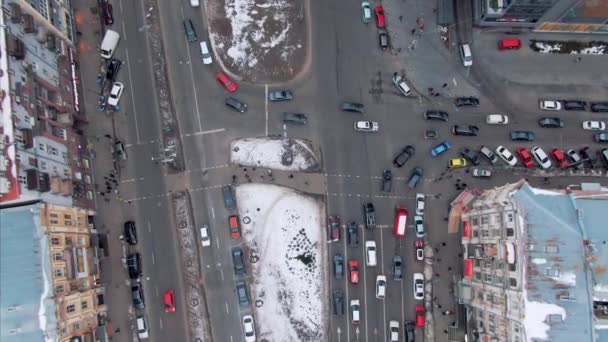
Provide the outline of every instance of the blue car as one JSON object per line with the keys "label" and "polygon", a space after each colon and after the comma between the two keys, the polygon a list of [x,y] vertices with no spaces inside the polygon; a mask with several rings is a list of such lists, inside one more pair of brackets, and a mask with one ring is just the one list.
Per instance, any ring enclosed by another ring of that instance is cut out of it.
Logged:
{"label": "blue car", "polygon": [[432,149],[431,153],[433,157],[437,156],[443,153],[451,148],[451,144],[447,141],[444,141],[436,146]]}

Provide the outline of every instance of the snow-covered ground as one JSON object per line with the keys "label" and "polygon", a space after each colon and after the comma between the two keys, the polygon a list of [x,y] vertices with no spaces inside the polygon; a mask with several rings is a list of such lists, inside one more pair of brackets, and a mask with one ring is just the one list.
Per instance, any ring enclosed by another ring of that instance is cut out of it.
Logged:
{"label": "snow-covered ground", "polygon": [[246,166],[262,167],[279,170],[290,171],[313,171],[319,169],[319,163],[309,143],[303,140],[297,139],[287,139],[265,138],[243,138],[232,141],[230,148],[231,154],[230,159],[231,163]]}
{"label": "snow-covered ground", "polygon": [[325,272],[323,266],[326,260],[323,247],[324,241],[324,205],[321,199],[307,196],[292,189],[275,185],[250,183],[241,185],[236,188],[236,194],[242,225],[243,238],[252,255],[257,255],[259,261],[251,263],[253,278],[250,291],[255,312],[258,339],[276,342],[325,341],[326,307]]}

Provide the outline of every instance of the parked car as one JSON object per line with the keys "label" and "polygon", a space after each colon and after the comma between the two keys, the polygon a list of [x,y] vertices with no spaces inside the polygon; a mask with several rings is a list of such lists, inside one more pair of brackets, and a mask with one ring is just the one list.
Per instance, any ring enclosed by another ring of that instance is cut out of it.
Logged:
{"label": "parked car", "polygon": [[503,50],[520,49],[522,45],[521,40],[517,38],[503,38],[505,39],[501,39],[498,43],[498,48],[499,50]]}
{"label": "parked car", "polygon": [[424,259],[424,244],[423,240],[416,240],[414,244],[414,245],[416,260],[421,261]]}
{"label": "parked car", "polygon": [[564,125],[563,121],[559,118],[555,117],[544,117],[546,118],[541,118],[538,122],[541,127],[546,128],[562,128]]}
{"label": "parked car", "polygon": [[236,289],[239,305],[243,306],[247,306],[250,305],[248,292],[246,284],[244,281],[238,281],[236,284]]}
{"label": "parked car", "polygon": [[579,154],[582,160],[583,160],[584,166],[591,168],[593,167],[593,160],[589,154],[588,155],[587,150],[589,149],[588,145],[587,147],[582,148],[579,150]]}
{"label": "parked car", "polygon": [[404,96],[408,96],[412,93],[410,88],[405,81],[405,80],[402,76],[398,75],[394,75],[393,78],[393,82],[394,84]]}
{"label": "parked car", "polygon": [[112,153],[116,159],[124,161],[127,160],[127,156],[123,142],[119,140],[116,140],[113,145]]}
{"label": "parked car", "polygon": [[491,177],[492,174],[490,170],[481,168],[474,168],[473,171],[473,177],[482,178],[487,178]]}
{"label": "parked car", "polygon": [[339,316],[343,316],[344,312],[344,295],[343,291],[337,289],[333,291],[333,297],[334,315]]}
{"label": "parked car", "polygon": [[224,204],[227,210],[234,210],[236,207],[236,201],[235,201],[233,189],[231,185],[224,185],[222,188],[222,192]]}
{"label": "parked car", "polygon": [[341,223],[340,221],[340,217],[336,215],[331,215],[328,220],[328,224],[330,239],[333,241],[339,241],[340,239],[340,227]]}
{"label": "parked car", "polygon": [[188,43],[191,43],[197,41],[197,35],[193,24],[191,20],[189,19],[183,21],[183,25]]}
{"label": "parked car", "polygon": [[252,315],[245,315],[242,320],[243,326],[243,330],[245,338],[245,342],[256,342],[255,326],[254,322],[253,317]]}
{"label": "parked car", "polygon": [[383,29],[380,29],[378,33],[378,40],[379,46],[382,50],[386,50],[389,46],[390,44],[389,39],[389,35],[387,31]]}
{"label": "parked car", "polygon": [[422,273],[414,273],[413,276],[414,294],[414,298],[417,300],[423,300],[424,298],[424,277]]}
{"label": "parked car", "polygon": [[455,168],[459,168],[466,167],[467,165],[467,160],[464,158],[453,158],[449,160],[448,166],[453,169]]}
{"label": "parked car", "polygon": [[586,110],[587,106],[587,102],[586,101],[576,100],[561,100],[562,103],[565,110],[572,111],[582,111]]}
{"label": "parked car", "polygon": [[364,217],[366,228],[367,229],[374,229],[376,224],[375,210],[373,205],[370,201],[363,206],[364,212]]}
{"label": "parked car", "polygon": [[101,5],[102,14],[103,16],[105,25],[112,25],[114,21],[113,14],[113,8],[112,4],[108,1],[104,1]]}
{"label": "parked car", "polygon": [[283,122],[286,123],[300,124],[302,125],[307,124],[307,118],[305,114],[299,113],[284,112],[283,115]]}
{"label": "parked car", "polygon": [[393,163],[394,166],[399,168],[403,166],[415,153],[415,148],[411,145],[406,145],[403,150],[394,158]]}
{"label": "parked car", "polygon": [[365,108],[363,104],[352,102],[343,102],[340,107],[342,111],[360,113],[362,114],[365,113]]}
{"label": "parked car", "polygon": [[383,171],[382,180],[382,192],[389,193],[391,192],[392,184],[392,172],[389,170],[385,170]]}
{"label": "parked car", "polygon": [[173,289],[168,289],[170,290],[166,290],[163,294],[163,300],[165,311],[165,312],[170,313],[172,313],[176,311],[175,300],[175,295]]}
{"label": "parked car", "polygon": [[136,318],[136,328],[139,340],[140,339],[141,340],[149,338],[149,334],[148,321],[145,315],[146,314],[142,315],[138,315]]}
{"label": "parked car", "polygon": [[349,279],[351,284],[358,284],[359,282],[359,264],[357,260],[350,260],[348,264],[349,266]]}
{"label": "parked car", "polygon": [[379,126],[378,122],[372,121],[356,121],[354,124],[354,130],[360,132],[378,132],[379,128]]}
{"label": "parked car", "polygon": [[421,193],[417,193],[416,196],[416,215],[424,215],[425,205],[425,195]]}
{"label": "parked car", "polygon": [[406,207],[398,204],[395,208],[395,214],[393,228],[393,235],[398,238],[402,238],[405,237],[406,230],[408,217],[408,211]]}
{"label": "parked car", "polygon": [[246,270],[245,265],[243,258],[243,252],[241,248],[242,247],[236,246],[231,248],[231,252],[234,272],[236,276],[242,276],[246,274]]}
{"label": "parked car", "polygon": [[366,1],[363,1],[361,5],[362,14],[362,18],[363,22],[367,24],[367,23],[371,22],[372,18],[372,12],[370,3]]}
{"label": "parked car", "polygon": [[207,65],[212,64],[213,61],[211,52],[210,51],[207,41],[202,41],[199,43],[200,51],[200,56],[204,64]]}
{"label": "parked car", "polygon": [[229,79],[227,75],[220,71],[216,75],[216,80],[227,90],[231,93],[236,91],[237,89],[237,84],[231,80]]}
{"label": "parked car", "polygon": [[535,140],[535,136],[534,132],[528,131],[512,131],[511,130],[510,135],[511,140],[516,141],[533,141]]}
{"label": "parked car", "polygon": [[546,110],[557,111],[561,110],[562,106],[560,102],[556,100],[540,100],[539,103],[540,109]]}
{"label": "parked car", "polygon": [[584,165],[582,164],[583,160],[577,151],[573,149],[569,149],[566,153],[570,159],[571,163],[571,165],[575,163],[577,168],[580,168]]}
{"label": "parked car", "polygon": [[137,282],[135,282],[131,287],[132,302],[134,307],[141,310],[145,309],[145,301],[143,287],[141,283]]}
{"label": "parked car", "polygon": [[588,130],[603,131],[606,129],[606,125],[605,122],[599,121],[583,121],[582,125],[583,127],[583,129]]}
{"label": "parked car", "polygon": [[447,122],[449,118],[449,116],[447,112],[438,110],[426,110],[424,114],[424,118],[427,120],[433,120]]}
{"label": "parked car", "polygon": [[392,342],[399,342],[399,322],[394,320],[390,320],[392,321],[389,321],[389,341]]}
{"label": "parked car", "polygon": [[111,80],[109,81],[114,82],[122,65],[122,61],[116,58],[112,58],[108,64],[106,71],[106,79]]}
{"label": "parked car", "polygon": [[447,141],[445,141],[437,145],[432,149],[431,154],[434,158],[435,157],[445,152],[451,148],[451,144]]}
{"label": "parked car", "polygon": [[244,103],[233,97],[230,97],[225,99],[225,105],[237,111],[237,112],[244,113],[247,111],[247,105]]}
{"label": "parked car", "polygon": [[201,244],[203,248],[204,247],[211,246],[211,242],[209,229],[207,225],[202,225],[200,229],[201,240]]}
{"label": "parked car", "polygon": [[228,219],[229,223],[230,234],[232,238],[239,238],[241,237],[241,233],[239,217],[238,215],[230,215]]}
{"label": "parked car", "polygon": [[376,20],[376,24],[377,28],[384,28],[386,25],[384,10],[382,6],[376,6],[374,9],[375,18]]}
{"label": "parked car", "polygon": [[438,135],[437,131],[432,129],[428,129],[430,130],[425,130],[425,139],[437,139]]}
{"label": "parked car", "polygon": [[527,149],[519,147],[516,151],[517,154],[524,167],[528,168],[534,165],[533,157]]}
{"label": "parked car", "polygon": [[486,123],[489,124],[501,125],[505,125],[509,123],[509,119],[508,116],[500,114],[491,114],[486,116]]}
{"label": "parked car", "polygon": [[479,99],[478,99],[474,97],[459,97],[455,99],[455,104],[457,107],[470,106],[474,107],[478,107],[480,103]]}
{"label": "parked car", "polygon": [[492,150],[485,146],[481,146],[480,151],[480,152],[491,164],[495,164],[498,160],[497,156],[492,151]]}
{"label": "parked car", "polygon": [[405,338],[406,336],[405,342],[415,342],[415,322],[413,321],[406,321],[404,322],[405,332]]}
{"label": "parked car", "polygon": [[598,133],[594,134],[594,141],[598,143],[608,143],[608,133]]}
{"label": "parked car", "polygon": [[124,88],[124,87],[123,83],[119,82],[115,82],[112,87],[107,101],[108,104],[115,107],[119,105],[118,104],[122,95]]}
{"label": "parked car", "polygon": [[397,281],[401,280],[403,276],[403,260],[401,256],[397,255],[396,255],[394,256],[393,257],[392,263],[393,273],[393,278],[396,282]]}
{"label": "parked car", "polygon": [[383,299],[385,298],[387,282],[386,284],[386,276],[382,275],[378,275],[376,278],[376,297],[379,299]]}
{"label": "parked car", "polygon": [[136,225],[134,221],[128,221],[124,223],[124,238],[126,242],[130,245],[136,245],[137,243],[137,236]]}
{"label": "parked car", "polygon": [[558,167],[563,168],[568,166],[568,162],[564,153],[562,150],[556,148],[552,150],[551,154],[558,166]]}
{"label": "parked car", "polygon": [[552,164],[549,158],[545,152],[538,146],[536,146],[531,149],[531,152],[534,158],[541,168],[546,169],[551,168]]}
{"label": "parked car", "polygon": [[334,274],[336,279],[342,279],[344,274],[344,257],[340,254],[335,254],[334,257]]}
{"label": "parked car", "polygon": [[477,152],[466,147],[460,149],[459,154],[463,157],[467,159],[470,163],[476,166],[480,164],[480,160]]}
{"label": "parked car", "polygon": [[462,62],[464,67],[472,66],[473,62],[472,53],[469,44],[463,44],[459,46],[459,49]]}
{"label": "parked car", "polygon": [[594,112],[608,112],[608,102],[598,102],[594,103],[591,103],[591,111]]}
{"label": "parked car", "polygon": [[453,135],[472,136],[477,136],[479,131],[479,127],[472,125],[454,125],[452,129],[452,133]]}
{"label": "parked car", "polygon": [[269,91],[268,98],[271,101],[288,101],[293,99],[293,95],[291,91],[289,90],[282,90],[278,91],[274,91],[270,92]]}
{"label": "parked car", "polygon": [[360,301],[357,299],[352,299],[350,302],[350,307],[349,305],[351,316],[351,321],[353,325],[359,324],[360,320]]}
{"label": "parked car", "polygon": [[408,181],[408,186],[410,189],[414,189],[422,178],[423,176],[423,169],[420,167],[417,167],[413,168]]}
{"label": "parked car", "polygon": [[376,244],[375,241],[369,240],[368,239],[365,243],[366,257],[366,262],[367,266],[376,266],[377,264]]}
{"label": "parked car", "polygon": [[358,238],[357,226],[356,222],[352,221],[348,223],[347,230],[347,236],[349,247],[357,247],[359,243]]}
{"label": "parked car", "polygon": [[425,310],[424,306],[418,304],[415,308],[415,323],[417,328],[424,328],[425,326]]}
{"label": "parked car", "polygon": [[135,252],[136,253],[128,254],[127,257],[126,261],[128,269],[128,274],[130,279],[137,279],[142,276],[142,267],[141,256],[139,253]]}
{"label": "parked car", "polygon": [[414,227],[417,239],[418,238],[424,238],[425,235],[424,224],[423,216],[417,215],[415,216],[414,217]]}
{"label": "parked car", "polygon": [[510,166],[514,166],[517,164],[517,160],[513,154],[507,149],[503,146],[502,145],[497,147],[496,152],[499,157],[506,163]]}

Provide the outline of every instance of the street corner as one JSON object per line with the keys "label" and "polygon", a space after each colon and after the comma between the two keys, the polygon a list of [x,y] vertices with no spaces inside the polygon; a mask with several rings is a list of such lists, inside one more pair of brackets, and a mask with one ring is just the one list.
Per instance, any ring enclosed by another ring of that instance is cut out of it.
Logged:
{"label": "street corner", "polygon": [[209,21],[209,35],[213,49],[224,69],[236,78],[258,84],[284,82],[291,80],[303,71],[309,63],[309,30],[307,16],[308,1],[299,1],[295,2],[279,1],[266,2],[259,0],[220,0],[213,3],[205,2]]}
{"label": "street corner", "polygon": [[259,138],[242,138],[232,141],[230,145],[230,160],[232,164],[255,167],[262,167],[275,170],[299,172],[314,172],[320,170],[320,162],[314,150],[310,141],[300,139],[282,138],[261,137]]}

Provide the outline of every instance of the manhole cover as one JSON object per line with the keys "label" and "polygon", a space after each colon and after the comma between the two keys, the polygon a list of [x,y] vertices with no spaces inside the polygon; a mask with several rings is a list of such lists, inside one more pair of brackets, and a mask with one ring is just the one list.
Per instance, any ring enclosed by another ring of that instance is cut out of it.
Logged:
{"label": "manhole cover", "polygon": [[264,302],[261,300],[256,300],[255,304],[257,308],[258,306],[258,308],[262,306],[263,306]]}
{"label": "manhole cover", "polygon": [[246,216],[244,217],[243,218],[243,223],[248,224],[252,221],[251,220],[250,217]]}

